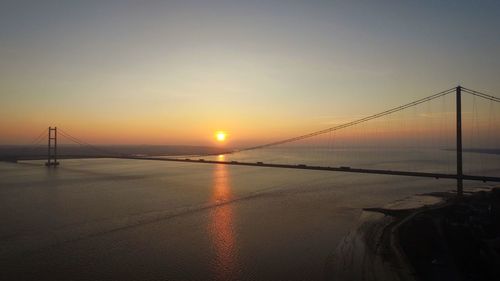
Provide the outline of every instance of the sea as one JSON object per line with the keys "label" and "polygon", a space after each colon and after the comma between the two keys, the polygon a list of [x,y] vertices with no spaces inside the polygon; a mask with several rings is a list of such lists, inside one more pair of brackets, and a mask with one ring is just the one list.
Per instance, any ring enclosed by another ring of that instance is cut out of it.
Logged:
{"label": "sea", "polygon": [[[363,208],[377,207],[418,194],[452,191],[456,188],[456,180],[322,171],[239,166],[203,163],[190,163],[103,158],[60,160],[59,167],[45,167],[43,161],[0,162],[0,280],[324,280],[330,261],[335,258],[335,247],[357,224]],[[325,149],[305,150],[288,148],[253,151],[202,158],[229,161],[261,161],[267,163],[287,163],[381,169],[452,173],[456,168],[454,151],[443,149],[394,149],[382,151],[376,148],[348,149],[333,152]],[[464,152],[464,174],[500,176],[500,154],[490,153]],[[494,183],[465,181],[466,188],[493,187]]]}

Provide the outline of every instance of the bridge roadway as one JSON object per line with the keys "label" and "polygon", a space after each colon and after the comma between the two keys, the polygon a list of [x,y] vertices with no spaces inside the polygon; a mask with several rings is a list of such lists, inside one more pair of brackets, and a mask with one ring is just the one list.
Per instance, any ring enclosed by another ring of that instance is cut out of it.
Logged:
{"label": "bridge roadway", "polygon": [[[296,165],[290,164],[275,164],[259,162],[222,161],[215,160],[197,159],[186,158],[152,157],[124,156],[59,156],[58,159],[75,159],[98,158],[128,159],[133,160],[163,161],[212,164],[218,164],[242,166],[249,166],[277,168],[309,170],[328,171],[370,174],[395,175],[400,176],[423,177],[439,179],[458,179],[456,174],[435,173],[423,172],[399,171],[372,169],[366,169],[346,167],[337,167],[315,166],[300,164]],[[485,176],[463,175],[464,180],[491,182],[500,182],[500,177]],[[24,160],[38,160],[47,159],[42,156],[31,157],[17,157],[17,159],[9,159],[14,162]]]}
{"label": "bridge roadway", "polygon": [[[439,178],[452,179],[457,179],[457,175],[455,174],[432,173],[422,172],[400,171],[369,169],[365,169],[346,167],[337,167],[313,166],[300,164],[296,165],[288,164],[275,164],[259,162],[222,161],[214,160],[197,159],[183,158],[185,159],[177,158],[140,157],[128,157],[111,157],[114,158],[125,159],[142,160],[165,161],[197,163],[216,164],[263,167],[278,168],[294,169],[309,170],[330,171],[356,173],[372,174],[395,175],[402,176],[423,177],[441,179]],[[482,176],[463,175],[463,180],[468,180],[488,182],[500,182],[500,177]]]}

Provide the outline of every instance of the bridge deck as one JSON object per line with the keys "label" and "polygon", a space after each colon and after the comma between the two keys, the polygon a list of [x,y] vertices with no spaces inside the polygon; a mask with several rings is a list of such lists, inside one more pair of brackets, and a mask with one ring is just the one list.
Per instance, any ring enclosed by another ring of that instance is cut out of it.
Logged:
{"label": "bridge deck", "polygon": [[[368,169],[345,167],[312,166],[300,164],[296,165],[290,164],[277,164],[258,162],[223,161],[199,159],[180,158],[156,157],[144,157],[122,156],[117,157],[109,156],[62,156],[58,159],[73,159],[96,158],[109,158],[122,159],[139,160],[158,161],[181,162],[195,163],[212,164],[218,164],[242,166],[250,166],[276,168],[310,170],[329,171],[355,173],[374,174],[390,175],[433,178],[440,179],[458,179],[456,174],[435,173],[423,172],[401,171],[373,169]],[[500,182],[500,177],[467,175],[463,175],[463,179],[467,180],[489,182]],[[41,157],[21,157],[16,160],[39,160],[44,159]]]}
{"label": "bridge deck", "polygon": [[[311,170],[328,171],[345,172],[354,173],[377,174],[392,175],[405,176],[420,177],[453,179],[457,179],[457,174],[432,173],[422,172],[400,171],[356,168],[346,167],[334,167],[318,166],[283,164],[276,164],[257,162],[221,161],[214,160],[194,159],[165,158],[149,157],[115,157],[113,158],[127,159],[142,160],[165,161],[182,162],[197,163],[216,164],[263,167]],[[500,182],[500,177],[483,176],[463,175],[463,180],[470,180],[488,182]]]}

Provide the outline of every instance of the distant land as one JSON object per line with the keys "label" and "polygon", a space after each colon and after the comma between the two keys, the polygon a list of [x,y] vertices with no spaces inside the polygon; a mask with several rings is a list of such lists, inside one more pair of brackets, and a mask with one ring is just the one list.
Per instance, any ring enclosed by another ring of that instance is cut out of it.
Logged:
{"label": "distant land", "polygon": [[[58,145],[58,158],[95,158],[123,156],[123,155],[132,156],[188,156],[227,153],[228,148],[222,148],[206,146],[172,145],[93,145],[92,147],[84,146],[62,144],[64,145]],[[0,161],[13,161],[25,159],[44,159],[47,154],[47,147],[42,145],[35,146],[23,145],[0,145]],[[463,148],[463,152],[469,153],[500,154],[500,149]],[[448,151],[453,151],[456,149],[444,149]]]}
{"label": "distant land", "polygon": [[463,149],[463,152],[479,153],[490,154],[500,154],[500,149],[488,149],[474,148],[470,148],[468,149]]}
{"label": "distant land", "polygon": [[[58,145],[58,156],[61,158],[70,157],[111,157],[123,155],[148,156],[167,156],[190,155],[196,155],[217,154],[227,151],[227,149],[205,146],[168,145],[100,145],[92,146],[92,148],[75,145]],[[29,157],[44,158],[47,153],[47,146],[6,145],[0,145],[0,161],[13,161],[17,159],[25,159]]]}
{"label": "distant land", "polygon": [[[480,148],[463,148],[462,151],[466,153],[474,153],[491,154],[500,154],[500,149]],[[454,151],[457,149],[453,148],[444,149],[444,150],[449,151]]]}

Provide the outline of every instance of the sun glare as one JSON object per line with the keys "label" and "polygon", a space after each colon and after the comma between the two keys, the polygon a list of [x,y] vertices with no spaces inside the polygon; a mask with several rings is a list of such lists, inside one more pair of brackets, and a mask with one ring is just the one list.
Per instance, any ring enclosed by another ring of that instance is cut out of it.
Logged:
{"label": "sun glare", "polygon": [[217,141],[221,142],[224,141],[225,141],[227,134],[224,132],[221,131],[217,132],[215,136],[216,136]]}

